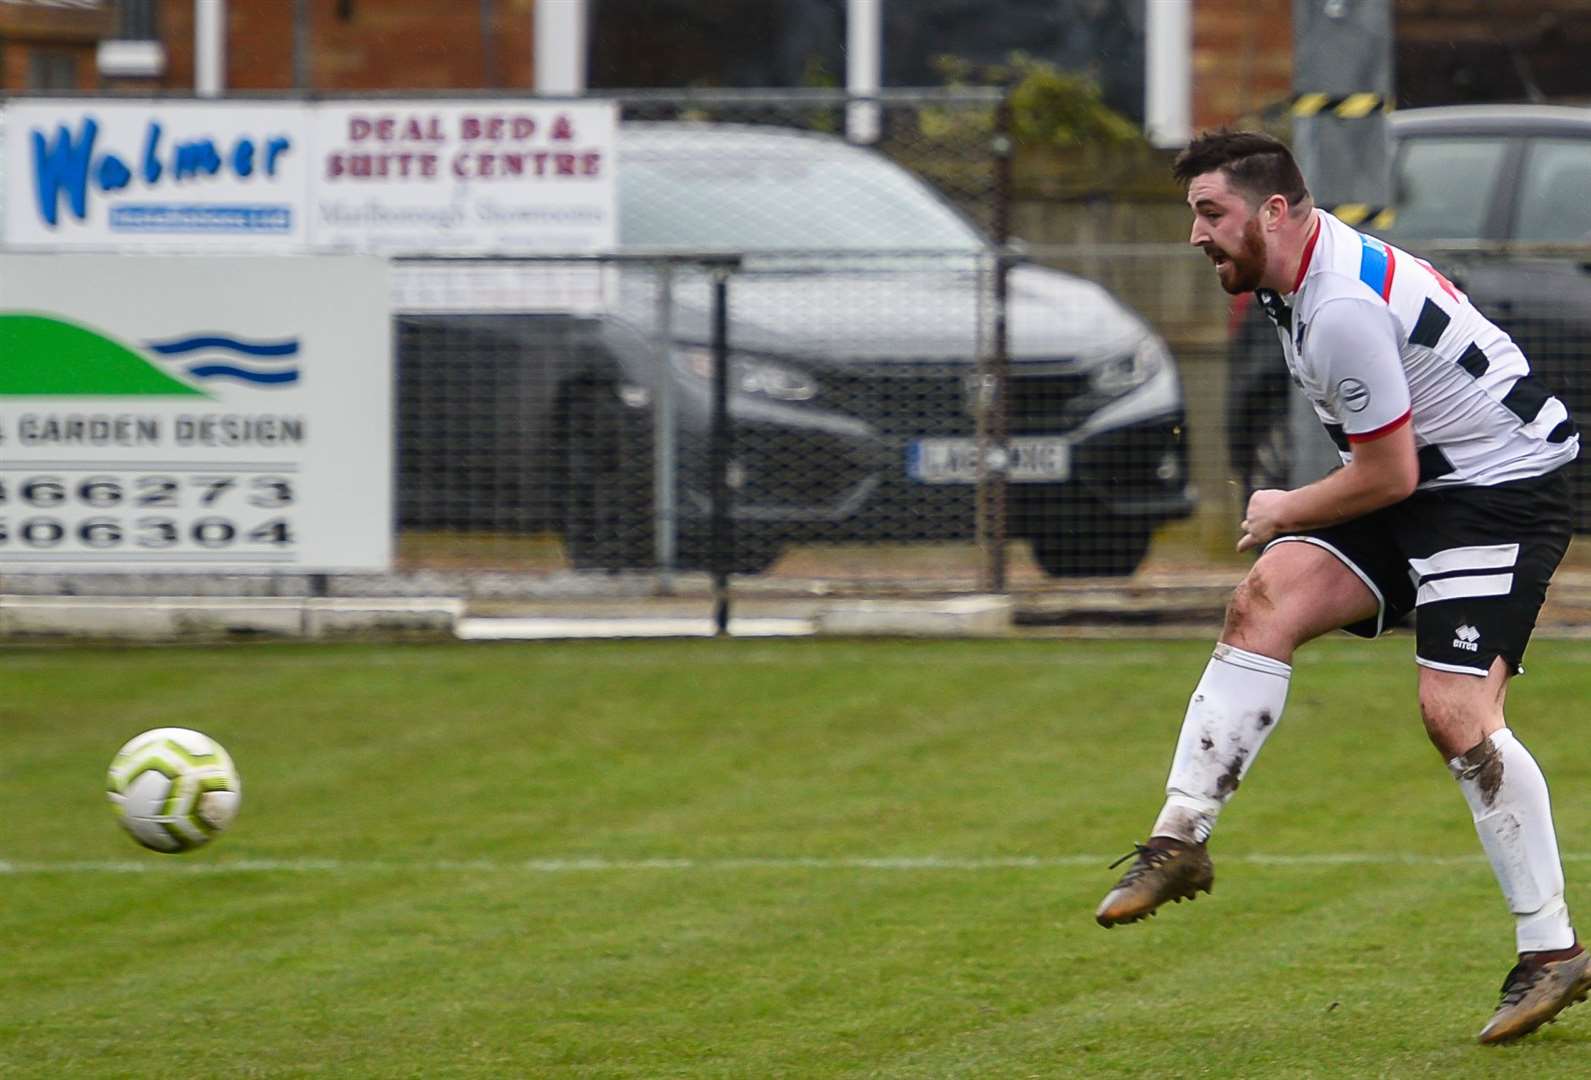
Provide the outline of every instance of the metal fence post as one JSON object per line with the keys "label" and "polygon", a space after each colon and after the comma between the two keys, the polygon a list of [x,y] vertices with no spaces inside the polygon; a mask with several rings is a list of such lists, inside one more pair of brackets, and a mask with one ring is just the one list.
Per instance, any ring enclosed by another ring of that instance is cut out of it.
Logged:
{"label": "metal fence post", "polygon": [[713,373],[710,446],[711,508],[709,563],[713,577],[714,623],[717,636],[724,636],[728,633],[729,610],[728,576],[731,570],[733,552],[732,493],[728,475],[733,447],[728,411],[729,361],[728,336],[728,268],[716,265],[712,270],[712,306],[711,310]]}
{"label": "metal fence post", "polygon": [[312,61],[312,17],[308,0],[295,0],[292,63],[294,88],[299,91],[313,90]]}
{"label": "metal fence post", "polygon": [[1010,465],[1007,432],[1007,387],[1009,371],[1007,313],[1008,301],[1008,276],[1009,210],[1012,150],[1010,93],[1008,89],[997,106],[995,132],[991,146],[994,170],[993,242],[996,250],[993,283],[992,339],[980,352],[977,365],[976,424],[978,481],[976,535],[984,556],[980,586],[985,592],[1002,593],[1007,590],[1007,483]]}
{"label": "metal fence post", "polygon": [[653,387],[654,511],[654,547],[660,592],[671,593],[677,557],[677,510],[676,469],[677,449],[675,383],[667,366],[672,364],[674,263],[664,260],[657,265],[656,339],[658,354]]}

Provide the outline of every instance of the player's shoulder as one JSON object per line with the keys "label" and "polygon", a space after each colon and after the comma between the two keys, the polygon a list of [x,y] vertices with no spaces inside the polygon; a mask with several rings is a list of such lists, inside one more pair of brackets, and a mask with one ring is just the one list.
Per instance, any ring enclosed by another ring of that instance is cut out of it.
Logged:
{"label": "player's shoulder", "polygon": [[1364,282],[1355,269],[1351,272],[1337,266],[1321,266],[1310,274],[1307,287],[1304,291],[1302,308],[1306,312],[1317,317],[1327,306],[1343,300],[1356,300],[1386,306],[1381,297]]}

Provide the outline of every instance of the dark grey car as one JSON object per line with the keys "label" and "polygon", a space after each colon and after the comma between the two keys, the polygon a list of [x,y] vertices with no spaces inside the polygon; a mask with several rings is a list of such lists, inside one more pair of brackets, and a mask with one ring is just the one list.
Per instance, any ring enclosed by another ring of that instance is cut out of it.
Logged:
{"label": "dark grey car", "polygon": [[[929,186],[877,152],[828,136],[770,127],[669,123],[620,127],[620,246],[628,254],[707,250],[748,253],[730,285],[729,319],[733,505],[739,570],[758,571],[792,543],[965,538],[974,532],[974,365],[992,318],[991,250],[985,238]],[[588,315],[463,314],[407,316],[400,320],[399,494],[408,526],[560,531],[577,567],[614,568],[652,566],[656,550],[655,451],[672,449],[678,566],[704,565],[708,530],[710,387],[709,283],[701,271],[675,270],[665,335],[655,269],[630,265],[612,275],[608,305]],[[1139,317],[1094,283],[1040,266],[1018,265],[1009,276],[1011,483],[1007,484],[1010,535],[1030,539],[1038,562],[1052,574],[1131,573],[1158,524],[1190,513],[1182,394],[1176,367],[1164,344]],[[657,439],[657,405],[665,393],[673,407],[672,439]],[[468,398],[470,373],[489,388],[483,401]]]}

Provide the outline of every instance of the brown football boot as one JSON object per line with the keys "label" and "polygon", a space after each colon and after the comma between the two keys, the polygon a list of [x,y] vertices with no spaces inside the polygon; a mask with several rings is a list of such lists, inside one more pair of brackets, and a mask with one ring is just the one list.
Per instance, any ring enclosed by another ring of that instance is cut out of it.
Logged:
{"label": "brown football boot", "polygon": [[1585,1001],[1591,988],[1591,953],[1581,951],[1572,956],[1558,960],[1521,959],[1509,972],[1502,986],[1500,1004],[1490,1020],[1477,1036],[1481,1044],[1502,1043],[1528,1035],[1546,1023],[1551,1023],[1561,1011],[1575,1003]]}
{"label": "brown football boot", "polygon": [[1135,845],[1133,852],[1112,864],[1112,868],[1129,858],[1134,860],[1126,872],[1102,901],[1096,911],[1096,922],[1108,929],[1117,924],[1134,922],[1153,914],[1158,907],[1169,900],[1193,900],[1198,891],[1210,892],[1213,886],[1213,866],[1204,844],[1188,844],[1180,841],[1155,839],[1154,843],[1165,846]]}

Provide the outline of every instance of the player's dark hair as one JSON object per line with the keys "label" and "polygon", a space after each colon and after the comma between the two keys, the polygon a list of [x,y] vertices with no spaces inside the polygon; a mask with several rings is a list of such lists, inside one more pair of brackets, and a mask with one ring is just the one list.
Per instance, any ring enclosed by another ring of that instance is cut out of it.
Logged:
{"label": "player's dark hair", "polygon": [[1222,130],[1200,133],[1175,159],[1172,168],[1173,177],[1186,188],[1195,177],[1218,170],[1225,174],[1231,187],[1244,194],[1255,207],[1273,194],[1283,196],[1291,208],[1298,208],[1310,200],[1310,194],[1295,160],[1286,145],[1272,136],[1259,132]]}

